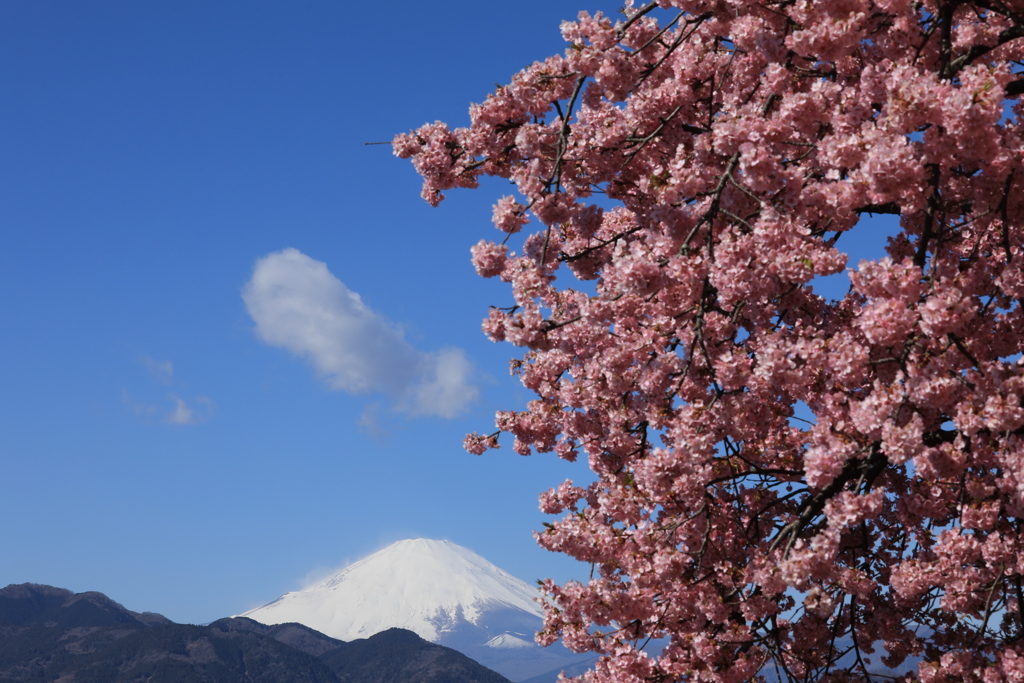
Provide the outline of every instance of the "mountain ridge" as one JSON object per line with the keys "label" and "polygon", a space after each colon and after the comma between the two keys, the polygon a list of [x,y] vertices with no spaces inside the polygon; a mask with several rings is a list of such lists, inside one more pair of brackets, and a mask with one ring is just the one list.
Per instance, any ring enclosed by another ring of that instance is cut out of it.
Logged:
{"label": "mountain ridge", "polygon": [[[347,566],[330,576],[305,589],[288,593],[268,604],[241,614],[265,623],[296,621],[343,640],[358,638],[392,627],[406,628],[431,641],[436,641],[459,620],[477,624],[485,612],[500,609],[521,611],[541,619],[543,612],[535,600],[541,596],[537,590],[474,553],[449,541],[415,539],[400,541]],[[448,581],[438,580],[443,575]]]}
{"label": "mountain ridge", "polygon": [[153,683],[411,683],[510,683],[507,679],[452,649],[425,641],[412,632],[396,630],[353,642],[341,642],[298,623],[269,626],[244,618],[225,618],[204,626],[174,623],[159,614],[132,612],[99,592],[78,593],[39,584],[19,584],[0,589],[0,680],[22,683],[134,683],[143,680]]}
{"label": "mountain ridge", "polygon": [[534,635],[543,625],[540,590],[506,572],[470,550],[449,541],[410,539],[395,543],[353,563],[303,590],[290,592],[265,605],[240,615],[268,624],[298,622],[343,641],[366,636],[394,627],[411,630],[426,640],[450,647],[517,682],[533,679],[554,681],[560,671],[594,661],[594,656],[574,654],[559,644],[545,649],[535,644]]}

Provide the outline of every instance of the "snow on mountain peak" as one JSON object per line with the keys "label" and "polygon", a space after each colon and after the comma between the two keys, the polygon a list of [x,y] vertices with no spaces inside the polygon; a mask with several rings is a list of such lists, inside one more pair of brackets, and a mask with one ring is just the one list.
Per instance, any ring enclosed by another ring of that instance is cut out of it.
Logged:
{"label": "snow on mountain peak", "polygon": [[400,541],[348,566],[307,589],[286,594],[274,602],[241,615],[266,624],[298,622],[341,640],[364,638],[392,627],[406,628],[433,642],[467,623],[477,626],[488,613],[505,612],[519,613],[539,623],[543,610],[534,600],[540,595],[537,589],[507,573],[471,551],[448,541],[415,539]]}
{"label": "snow on mountain peak", "polygon": [[494,637],[485,643],[485,647],[500,649],[506,649],[529,648],[533,647],[534,643],[512,635],[505,633]]}

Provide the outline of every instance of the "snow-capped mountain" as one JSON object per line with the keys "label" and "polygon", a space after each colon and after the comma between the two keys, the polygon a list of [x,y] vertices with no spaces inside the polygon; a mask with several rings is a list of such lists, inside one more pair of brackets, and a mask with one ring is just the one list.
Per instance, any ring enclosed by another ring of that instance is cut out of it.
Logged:
{"label": "snow-capped mountain", "polygon": [[264,623],[300,622],[330,636],[347,641],[367,637],[391,627],[406,628],[433,642],[457,629],[464,621],[475,625],[485,620],[485,614],[497,610],[521,613],[531,624],[542,617],[542,609],[533,599],[539,596],[537,590],[468,550],[451,542],[419,539],[401,541],[347,567],[308,589],[287,594],[273,602],[242,615]]}
{"label": "snow-capped mountain", "polygon": [[591,658],[575,654],[561,647],[541,648],[534,644],[533,634],[541,627],[543,610],[535,600],[540,596],[537,589],[504,571],[473,552],[448,541],[421,539],[400,541],[349,566],[305,590],[288,593],[273,602],[241,615],[268,625],[297,622],[335,638],[348,641],[368,637],[392,627],[406,628],[429,640],[460,651],[514,681],[555,679],[562,668],[574,669]]}

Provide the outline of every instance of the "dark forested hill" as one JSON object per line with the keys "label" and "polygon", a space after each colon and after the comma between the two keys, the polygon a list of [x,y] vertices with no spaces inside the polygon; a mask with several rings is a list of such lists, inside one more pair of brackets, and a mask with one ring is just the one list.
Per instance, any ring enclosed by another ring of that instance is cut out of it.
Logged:
{"label": "dark forested hill", "polygon": [[322,656],[323,661],[329,664],[343,683],[451,683],[457,681],[474,681],[478,683],[509,683],[506,678],[455,650],[428,642],[411,631],[393,628],[367,638],[346,643]]}
{"label": "dark forested hill", "polygon": [[131,612],[99,592],[78,593],[37,584],[22,584],[0,589],[0,682],[51,683],[356,683],[508,683],[507,679],[455,651],[426,642],[411,632],[395,629],[347,644],[298,624],[267,626],[245,618],[222,619],[207,626],[176,624],[157,614]]}

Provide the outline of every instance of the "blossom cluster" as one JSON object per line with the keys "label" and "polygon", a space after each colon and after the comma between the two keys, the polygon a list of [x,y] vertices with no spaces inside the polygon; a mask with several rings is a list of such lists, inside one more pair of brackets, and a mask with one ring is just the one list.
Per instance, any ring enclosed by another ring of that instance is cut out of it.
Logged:
{"label": "blossom cluster", "polygon": [[[629,3],[621,20],[587,12],[561,27],[568,49],[526,68],[471,110],[468,128],[431,124],[394,139],[395,154],[411,160],[424,179],[424,197],[435,206],[449,189],[476,186],[481,175],[507,178],[519,194],[498,199],[492,219],[501,235],[471,248],[476,272],[510,284],[512,305],[490,310],[484,333],[524,349],[512,368],[535,397],[523,411],[500,411],[496,427],[513,438],[513,451],[586,460],[594,483],[565,482],[541,495],[542,511],[558,517],[536,536],[541,546],[595,565],[589,583],[547,584],[546,622],[538,639],[601,655],[587,683],[659,681],[870,681],[880,667],[926,683],[1024,681],[1024,192],[1024,66],[1024,5],[1014,0],[659,0],[638,8]],[[840,246],[855,240],[866,215],[899,214],[885,257],[852,265]],[[840,300],[816,294],[815,279],[849,270],[851,287]],[[466,449],[478,454],[500,443],[496,434],[467,436]],[[644,648],[651,639],[667,643],[658,653]]]}

